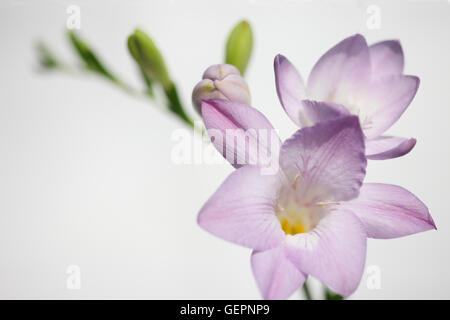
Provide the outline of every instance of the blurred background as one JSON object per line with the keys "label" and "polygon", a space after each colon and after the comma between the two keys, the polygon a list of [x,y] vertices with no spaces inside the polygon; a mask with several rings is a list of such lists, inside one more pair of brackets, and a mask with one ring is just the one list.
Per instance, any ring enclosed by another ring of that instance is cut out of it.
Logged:
{"label": "blurred background", "polygon": [[[254,51],[246,75],[252,94],[253,105],[268,117],[284,139],[297,129],[281,109],[274,86],[273,59],[278,52],[286,55],[306,78],[317,59],[332,46],[347,36],[361,32],[370,43],[386,39],[400,39],[406,56],[405,74],[419,75],[421,82],[419,90],[407,112],[387,133],[418,138],[418,142],[411,154],[399,159],[370,162],[366,181],[396,184],[407,188],[428,205],[439,230],[392,240],[368,240],[367,264],[368,269],[352,299],[450,299],[450,150],[449,146],[450,130],[450,59],[450,2],[444,0],[364,1],[239,0],[63,1],[3,0],[0,4],[1,63],[0,82],[0,298],[64,299],[93,298],[180,299],[260,299],[250,266],[250,250],[228,243],[201,230],[196,223],[196,215],[202,205],[232,170],[230,165],[178,164],[172,162],[173,132],[186,126],[173,116],[144,99],[133,98],[96,75],[40,72],[33,45],[39,40],[45,41],[58,56],[73,64],[78,63],[66,38],[67,8],[73,5],[80,7],[80,35],[89,42],[106,64],[120,77],[138,88],[144,87],[126,47],[126,38],[137,26],[150,34],[162,52],[190,115],[198,120],[190,101],[191,91],[208,65],[223,62],[225,38],[240,19],[247,19],[254,29]],[[379,275],[380,285],[374,288],[369,279],[374,269]],[[313,280],[313,291],[320,292],[320,285]],[[292,299],[302,298],[299,291]]]}

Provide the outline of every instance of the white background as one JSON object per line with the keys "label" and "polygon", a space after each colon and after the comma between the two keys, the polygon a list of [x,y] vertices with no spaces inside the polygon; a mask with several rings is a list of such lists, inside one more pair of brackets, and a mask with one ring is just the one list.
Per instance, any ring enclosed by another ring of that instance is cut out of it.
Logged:
{"label": "white background", "polygon": [[[417,138],[418,142],[411,154],[399,159],[370,163],[366,181],[398,184],[412,191],[428,205],[439,230],[393,240],[368,240],[367,265],[378,265],[381,271],[381,290],[369,290],[364,276],[353,298],[383,299],[402,298],[450,298],[450,152],[449,148],[450,128],[450,64],[449,59],[450,3],[446,1],[282,1],[259,0],[195,1],[38,1],[3,0],[0,5],[0,298],[151,298],[260,299],[249,265],[250,250],[228,243],[205,232],[196,225],[196,213],[232,169],[229,165],[176,165],[171,160],[171,133],[184,124],[145,100],[134,99],[94,75],[39,74],[32,45],[37,39],[44,39],[66,62],[77,63],[64,36],[69,4],[81,7],[81,34],[90,41],[110,67],[120,76],[137,87],[142,85],[125,46],[125,38],[138,26],[150,33],[162,51],[191,114],[196,116],[190,104],[190,92],[207,66],[223,61],[224,40],[231,27],[241,18],[249,19],[255,34],[255,48],[247,78],[253,95],[253,105],[266,114],[285,139],[296,129],[282,110],[276,97],[272,64],[275,54],[282,53],[292,60],[305,79],[316,60],[335,43],[355,33],[362,33],[370,43],[385,39],[400,39],[406,56],[405,72],[421,77],[420,88],[410,108],[388,133]],[[70,264],[81,267],[81,290],[68,290],[66,269]],[[381,29],[368,30],[366,8],[375,3],[381,10]]]}

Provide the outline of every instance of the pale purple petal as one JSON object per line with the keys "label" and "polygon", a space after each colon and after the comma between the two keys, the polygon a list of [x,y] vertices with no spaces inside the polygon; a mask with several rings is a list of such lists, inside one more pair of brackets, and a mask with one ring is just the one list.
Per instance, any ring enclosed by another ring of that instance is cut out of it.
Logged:
{"label": "pale purple petal", "polygon": [[365,262],[366,250],[366,236],[364,227],[357,217],[351,212],[347,210],[336,209],[327,214],[310,233],[301,233],[294,236],[287,236],[286,241],[286,252],[289,259],[304,273],[312,276],[318,279],[334,291],[343,296],[348,296],[356,290],[362,277]]}
{"label": "pale purple petal", "polygon": [[302,78],[296,69],[287,58],[280,54],[275,57],[274,64],[275,77],[277,93],[280,101],[284,109],[293,122],[302,127],[304,122],[302,112],[303,110],[301,100],[305,98],[305,87]]}
{"label": "pale purple petal", "polygon": [[219,80],[215,80],[214,83],[215,87],[219,90],[226,99],[235,102],[244,103],[242,104],[250,105],[251,98],[250,95],[250,91],[246,82],[240,75],[231,74],[223,79]]}
{"label": "pale purple petal", "polygon": [[308,80],[306,93],[308,97],[313,100],[333,102],[342,104],[348,107],[347,103],[352,94],[359,91],[359,89],[365,87],[370,82],[370,60],[368,46],[363,36],[358,34],[345,39],[336,45],[324,54],[315,65],[312,70]]}
{"label": "pale purple petal", "polygon": [[260,112],[254,108],[244,104],[218,99],[220,100],[206,100],[202,102],[202,115],[205,125],[214,145],[217,149],[234,167],[238,168],[248,164],[268,165],[273,161],[278,161],[277,158],[281,142],[268,119]]}
{"label": "pale purple petal", "polygon": [[364,153],[364,140],[358,118],[354,116],[348,116],[333,120],[320,122],[314,126],[301,129],[284,143],[280,152],[280,165],[289,180],[296,183],[298,195],[306,203],[314,201],[335,201],[348,200],[356,197],[365,175],[366,161]]}
{"label": "pale purple petal", "polygon": [[382,78],[391,76],[400,75],[403,73],[404,63],[404,57],[402,48],[399,41],[395,40],[388,40],[372,44],[374,45],[369,46],[369,50],[371,62],[371,70],[372,80],[378,80]]}
{"label": "pale purple petal", "polygon": [[260,175],[260,168],[253,166],[244,166],[231,174],[202,208],[198,216],[198,222],[201,227],[213,234],[228,241],[258,250],[263,250],[277,246],[285,237],[274,211],[277,191],[280,182],[278,175]]}
{"label": "pale purple petal", "polygon": [[205,79],[209,79],[213,80],[222,79],[229,75],[233,75],[232,74],[240,76],[240,72],[239,71],[235,66],[228,64],[218,64],[210,66],[206,69],[204,73],[202,78]]}
{"label": "pale purple petal", "polygon": [[362,100],[358,102],[362,107],[361,112],[363,116],[362,121],[362,127],[367,138],[371,139],[377,137],[391,127],[400,117],[409,105],[416,93],[420,82],[418,77],[412,76],[393,76],[374,83],[367,90]]}
{"label": "pale purple petal", "polygon": [[263,251],[253,251],[251,258],[251,262],[253,273],[261,293],[264,299],[286,299],[302,285],[307,277],[295,267],[291,261],[287,259],[284,252],[284,248],[281,246],[276,248]]}
{"label": "pale purple petal", "polygon": [[374,139],[366,140],[366,158],[373,160],[379,160],[390,159],[400,157],[409,153],[414,147],[416,143],[416,139],[412,138],[406,138],[391,136],[380,136]]}
{"label": "pale purple petal", "polygon": [[310,126],[322,121],[331,120],[344,116],[350,115],[348,109],[341,105],[329,102],[321,102],[309,100],[302,100],[302,102],[304,113],[304,117],[307,121],[306,126]]}
{"label": "pale purple petal", "polygon": [[401,187],[393,185],[372,183],[366,183],[361,188],[359,197],[347,203],[343,203],[341,207],[349,209],[357,215],[365,226],[368,237],[385,239],[390,238],[396,238],[436,228],[432,218],[427,208],[424,203],[411,193]]}
{"label": "pale purple petal", "polygon": [[202,79],[194,88],[192,94],[192,103],[199,114],[201,114],[201,106],[202,100],[211,99],[227,99],[220,91],[216,89],[213,80],[207,79]]}

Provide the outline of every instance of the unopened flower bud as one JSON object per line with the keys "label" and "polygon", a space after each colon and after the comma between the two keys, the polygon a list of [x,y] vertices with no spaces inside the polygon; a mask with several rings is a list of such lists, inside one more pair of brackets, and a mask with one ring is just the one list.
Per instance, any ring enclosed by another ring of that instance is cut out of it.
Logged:
{"label": "unopened flower bud", "polygon": [[172,84],[171,80],[162,55],[153,41],[146,33],[138,29],[128,37],[128,47],[131,54],[140,67],[143,73],[150,79],[161,84],[166,91]]}
{"label": "unopened flower bud", "polygon": [[234,27],[229,36],[226,45],[226,63],[236,66],[243,76],[248,65],[252,51],[253,45],[253,37],[252,30],[250,24],[246,21],[242,21]]}
{"label": "unopened flower bud", "polygon": [[211,65],[203,74],[203,80],[198,83],[195,87],[192,94],[192,102],[197,111],[201,114],[201,104],[202,100],[211,99],[224,99],[245,104],[250,105],[250,92],[246,81],[242,78],[238,69],[232,65],[226,64]]}

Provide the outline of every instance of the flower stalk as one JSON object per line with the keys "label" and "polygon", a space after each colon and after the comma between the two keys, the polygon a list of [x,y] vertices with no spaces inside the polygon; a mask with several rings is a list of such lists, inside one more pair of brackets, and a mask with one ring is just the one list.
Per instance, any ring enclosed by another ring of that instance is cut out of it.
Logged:
{"label": "flower stalk", "polygon": [[306,281],[305,282],[302,287],[302,290],[304,294],[306,300],[313,300],[312,296],[310,292],[309,287]]}
{"label": "flower stalk", "polygon": [[[127,48],[138,67],[139,73],[145,86],[145,91],[141,94],[140,90],[134,88],[122,80],[105,65],[89,44],[85,41],[73,30],[67,32],[71,45],[82,63],[81,71],[88,71],[96,74],[106,79],[128,94],[138,98],[147,98],[157,102],[155,91],[159,87],[166,99],[164,107],[189,127],[194,127],[193,121],[186,111],[186,107],[181,101],[179,92],[167,69],[163,56],[153,40],[143,30],[137,29],[127,38]],[[243,73],[249,61],[253,42],[250,25],[245,20],[236,25],[226,42],[226,60],[235,65]],[[44,43],[40,42],[36,47],[40,67],[44,70],[64,71],[75,75],[78,68],[68,66],[56,57]]]}

